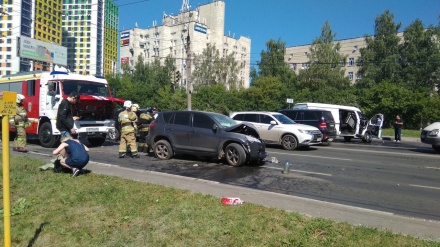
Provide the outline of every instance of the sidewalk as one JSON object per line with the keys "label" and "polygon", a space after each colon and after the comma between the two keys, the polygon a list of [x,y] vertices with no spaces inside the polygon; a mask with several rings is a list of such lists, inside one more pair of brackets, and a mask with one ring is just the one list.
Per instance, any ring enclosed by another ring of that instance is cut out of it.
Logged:
{"label": "sidewalk", "polygon": [[326,202],[282,194],[252,189],[228,185],[210,181],[191,178],[168,174],[142,170],[136,170],[103,163],[90,162],[87,168],[98,174],[123,177],[137,181],[145,182],[192,191],[196,193],[208,194],[219,197],[219,204],[221,197],[238,197],[246,202],[283,210],[300,213],[312,217],[320,217],[333,220],[340,222],[346,222],[356,226],[365,226],[388,230],[406,235],[410,235],[431,240],[440,241],[440,222],[436,221],[431,221],[400,216],[390,213]]}

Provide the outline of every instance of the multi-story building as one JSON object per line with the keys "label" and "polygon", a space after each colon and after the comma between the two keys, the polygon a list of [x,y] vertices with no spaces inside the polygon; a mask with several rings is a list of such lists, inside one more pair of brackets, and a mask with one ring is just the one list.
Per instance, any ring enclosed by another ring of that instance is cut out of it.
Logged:
{"label": "multi-story building", "polygon": [[118,8],[112,0],[63,0],[63,16],[62,25],[63,33],[62,44],[68,48],[68,66],[69,70],[80,74],[98,75],[102,76],[106,73],[110,73],[115,70],[116,59],[114,54],[117,54],[117,38],[116,34],[118,29]]}
{"label": "multi-story building", "polygon": [[152,27],[144,29],[136,27],[132,29],[122,31],[120,34],[120,58],[121,64],[126,62],[133,68],[140,54],[145,62],[151,62],[158,58],[163,63],[168,56],[172,56],[176,69],[181,73],[180,86],[186,87],[188,79],[191,73],[195,68],[191,65],[191,61],[194,56],[201,54],[208,44],[215,45],[220,52],[220,55],[225,56],[229,54],[234,54],[236,60],[241,66],[238,77],[242,87],[249,88],[250,56],[251,39],[242,36],[235,40],[235,35],[224,35],[225,9],[225,2],[222,0],[215,0],[205,5],[201,5],[194,10],[190,10],[188,0],[184,0],[179,14],[175,15],[168,15],[164,14],[162,20],[162,25],[158,25],[154,20]]}
{"label": "multi-story building", "polygon": [[107,1],[105,6],[104,21],[104,75],[114,74],[118,72],[118,37],[119,11],[119,7],[115,3],[111,1]]}
{"label": "multi-story building", "polygon": [[3,0],[1,5],[0,24],[0,75],[9,75],[24,71],[35,70],[50,70],[51,64],[43,61],[33,60],[18,56],[17,48],[20,43],[20,37],[27,37],[61,46],[61,0]]}
{"label": "multi-story building", "polygon": [[[356,38],[340,40],[334,41],[340,43],[340,48],[339,53],[343,56],[347,57],[346,61],[341,61],[341,66],[345,71],[345,76],[353,83],[362,78],[362,75],[359,71],[360,68],[357,63],[361,55],[360,48],[365,48],[367,45],[365,40],[365,36],[360,38]],[[286,48],[286,52],[284,57],[284,61],[289,64],[290,68],[296,73],[298,74],[301,69],[307,69],[310,63],[307,55],[310,51],[311,45],[305,45],[289,47]],[[401,32],[397,34],[403,42],[403,33]]]}

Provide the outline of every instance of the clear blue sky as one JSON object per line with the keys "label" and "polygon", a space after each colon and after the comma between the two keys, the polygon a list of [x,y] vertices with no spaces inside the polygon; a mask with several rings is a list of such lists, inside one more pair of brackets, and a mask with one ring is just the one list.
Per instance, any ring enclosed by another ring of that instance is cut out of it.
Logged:
{"label": "clear blue sky", "polygon": [[[226,8],[225,21],[225,33],[235,34],[235,39],[242,35],[251,38],[251,65],[256,65],[256,61],[260,60],[261,51],[266,49],[265,43],[272,38],[276,40],[280,39],[285,42],[287,47],[310,44],[315,38],[320,36],[321,28],[327,20],[330,24],[333,32],[337,34],[336,39],[343,39],[361,37],[366,34],[373,35],[374,31],[375,18],[386,10],[390,10],[394,17],[395,22],[402,22],[401,31],[417,19],[421,20],[426,28],[430,25],[439,25],[440,5],[440,0],[267,0],[224,0]],[[170,14],[177,14],[182,6],[182,0],[114,0],[119,7],[119,30],[132,29],[137,22],[139,28],[147,28],[151,26],[155,19],[161,26],[163,13]],[[189,0],[191,9],[195,9],[198,5],[212,2],[212,0]]]}

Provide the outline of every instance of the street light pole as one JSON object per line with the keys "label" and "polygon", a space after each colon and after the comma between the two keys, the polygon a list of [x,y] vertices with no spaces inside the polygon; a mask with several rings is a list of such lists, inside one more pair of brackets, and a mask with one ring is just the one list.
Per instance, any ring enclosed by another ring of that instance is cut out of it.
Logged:
{"label": "street light pole", "polygon": [[186,71],[187,79],[186,77],[187,83],[187,109],[190,111],[192,107],[192,97],[191,99],[192,94],[192,90],[190,78],[191,74],[191,57],[190,40],[189,29],[188,27],[188,32],[186,40],[186,45],[187,47],[186,52],[187,50],[186,65]]}

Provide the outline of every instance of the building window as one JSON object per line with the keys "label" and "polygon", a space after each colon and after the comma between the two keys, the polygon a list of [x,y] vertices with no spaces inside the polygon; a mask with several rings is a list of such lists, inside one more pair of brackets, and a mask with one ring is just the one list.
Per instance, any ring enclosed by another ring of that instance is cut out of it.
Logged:
{"label": "building window", "polygon": [[356,75],[356,79],[358,80],[362,79],[362,73],[360,72],[359,71]]}
{"label": "building window", "polygon": [[351,67],[355,66],[354,65],[354,58],[349,58],[349,62],[348,66]]}
{"label": "building window", "polygon": [[353,72],[348,72],[348,76],[350,81],[354,80],[353,79]]}
{"label": "building window", "polygon": [[296,71],[297,67],[297,64],[295,63],[290,65],[292,66],[291,67],[293,71]]}
{"label": "building window", "polygon": [[308,69],[309,67],[309,63],[302,63],[302,69]]}

